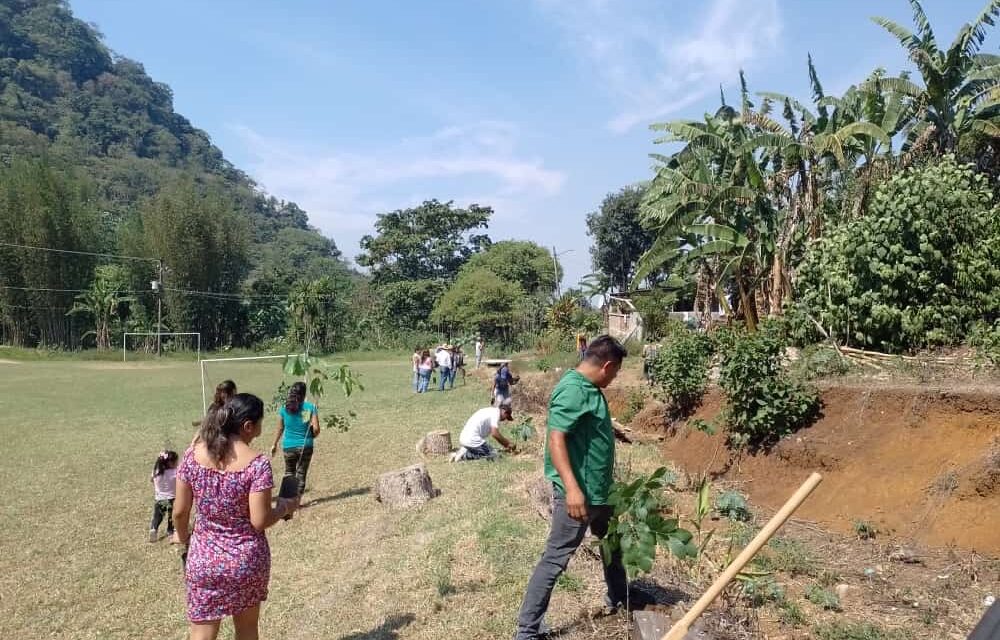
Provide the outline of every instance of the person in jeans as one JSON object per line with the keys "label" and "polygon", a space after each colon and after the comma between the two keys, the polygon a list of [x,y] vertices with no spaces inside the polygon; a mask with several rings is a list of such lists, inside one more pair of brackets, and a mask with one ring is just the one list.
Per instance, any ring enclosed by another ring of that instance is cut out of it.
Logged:
{"label": "person in jeans", "polygon": [[418,375],[419,379],[417,393],[423,393],[427,392],[429,386],[434,365],[434,361],[430,354],[429,350],[425,349],[422,353],[420,362],[418,368]]}
{"label": "person in jeans", "polygon": [[455,385],[452,376],[452,366],[453,362],[451,350],[451,345],[445,345],[438,350],[436,356],[436,361],[440,371],[439,375],[440,377],[439,391],[444,391],[446,383],[451,382],[450,389]]}
{"label": "person in jeans", "polygon": [[412,374],[412,387],[414,392],[418,392],[419,386],[419,369],[422,358],[421,348],[417,347],[411,356]]}
{"label": "person in jeans", "polygon": [[512,404],[511,386],[519,381],[519,377],[513,374],[509,368],[509,364],[505,362],[499,368],[494,377],[493,384],[491,388],[491,405],[495,403],[499,406],[508,405]]}
{"label": "person in jeans", "polygon": [[[541,628],[554,585],[582,541],[588,527],[597,538],[604,538],[613,509],[606,503],[613,480],[615,440],[607,402],[602,392],[616,377],[627,354],[621,343],[609,336],[600,336],[589,344],[579,365],[564,375],[552,392],[549,404],[544,468],[546,477],[553,483],[554,498],[551,528],[544,552],[529,581],[518,617],[516,640],[533,640],[542,636]],[[616,553],[603,563],[607,592],[604,603],[613,609],[627,601],[627,580],[620,553]]]}
{"label": "person in jeans", "polygon": [[477,369],[481,366],[483,358],[484,352],[484,343],[481,337],[477,337],[475,343],[475,365]]}
{"label": "person in jeans", "polygon": [[279,410],[278,427],[274,443],[271,449],[271,456],[275,455],[280,440],[282,446],[285,466],[284,477],[296,476],[300,496],[304,493],[306,486],[306,478],[313,454],[314,438],[320,434],[320,427],[317,409],[314,404],[305,401],[306,385],[302,382],[295,382],[290,388],[286,404]]}
{"label": "person in jeans", "polygon": [[514,452],[515,448],[513,443],[500,432],[500,423],[506,421],[513,421],[511,405],[504,405],[499,407],[488,407],[478,410],[469,418],[461,432],[459,438],[460,447],[451,457],[452,462],[483,459],[494,460],[497,454],[486,439],[492,436],[507,452]]}

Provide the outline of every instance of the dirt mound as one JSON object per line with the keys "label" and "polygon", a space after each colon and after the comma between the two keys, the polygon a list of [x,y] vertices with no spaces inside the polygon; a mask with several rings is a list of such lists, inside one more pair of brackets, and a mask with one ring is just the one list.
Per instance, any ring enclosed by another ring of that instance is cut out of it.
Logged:
{"label": "dirt mound", "polygon": [[[811,470],[823,472],[825,480],[797,515],[844,532],[852,532],[857,522],[871,522],[880,530],[901,539],[941,546],[951,545],[1000,556],[1000,444],[1000,396],[991,393],[934,390],[920,387],[828,387],[823,392],[823,416],[811,427],[783,440],[769,453],[730,459],[724,447],[725,434],[710,435],[683,427],[664,442],[664,455],[691,473],[709,472],[740,483],[753,501],[773,509],[781,505]],[[694,417],[712,419],[720,412],[723,401],[718,391],[711,391]]]}
{"label": "dirt mound", "polygon": [[651,434],[662,434],[668,429],[668,421],[667,408],[665,404],[657,400],[647,401],[643,409],[633,417],[628,426],[634,431]]}
{"label": "dirt mound", "polygon": [[517,411],[532,414],[546,414],[551,393],[561,374],[553,371],[542,373],[522,374],[520,381],[514,388],[513,392],[514,406]]}

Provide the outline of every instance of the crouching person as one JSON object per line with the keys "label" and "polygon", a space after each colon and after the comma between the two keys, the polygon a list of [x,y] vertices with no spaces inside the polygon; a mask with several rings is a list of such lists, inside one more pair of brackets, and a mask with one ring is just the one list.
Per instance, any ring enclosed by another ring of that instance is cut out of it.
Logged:
{"label": "crouching person", "polygon": [[452,461],[457,461],[483,459],[495,459],[498,455],[488,442],[488,438],[492,436],[506,451],[513,452],[515,447],[500,431],[499,427],[501,422],[512,421],[512,409],[510,405],[503,405],[498,407],[486,407],[475,412],[468,420],[461,432],[459,439],[460,448],[452,455]]}

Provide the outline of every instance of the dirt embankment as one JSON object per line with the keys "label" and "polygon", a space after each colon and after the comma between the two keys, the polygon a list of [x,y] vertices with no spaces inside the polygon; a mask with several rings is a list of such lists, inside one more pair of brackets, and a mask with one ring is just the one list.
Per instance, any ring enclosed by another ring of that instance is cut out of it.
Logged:
{"label": "dirt embankment", "polygon": [[[796,515],[833,530],[852,534],[856,523],[867,522],[898,541],[976,551],[1000,558],[1000,391],[993,389],[940,390],[921,386],[888,386],[875,384],[828,385],[822,390],[823,410],[818,422],[786,439],[766,453],[733,457],[725,446],[725,433],[709,435],[681,424],[666,428],[664,405],[649,399],[628,426],[637,431],[663,433],[662,449],[664,456],[691,475],[706,473],[733,483],[755,503],[770,509],[777,509],[811,471],[821,471],[825,480]],[[525,374],[516,395],[520,411],[544,414],[548,396],[559,376],[558,372]],[[637,379],[616,382],[606,393],[613,416],[620,417],[630,403],[632,395],[643,388]],[[694,417],[712,421],[725,404],[721,392],[711,389]]]}
{"label": "dirt embankment", "polygon": [[[724,434],[708,435],[682,425],[669,429],[663,444],[664,455],[690,473],[706,472],[739,484],[754,502],[775,510],[812,470],[823,472],[824,482],[796,514],[838,531],[852,532],[856,522],[868,522],[897,539],[937,546],[952,546],[1000,557],[1000,394],[969,391],[939,391],[913,387],[832,386],[823,390],[823,415],[814,425],[788,438],[767,453],[729,459],[724,446]],[[713,390],[694,417],[711,420],[719,413],[724,400]]]}

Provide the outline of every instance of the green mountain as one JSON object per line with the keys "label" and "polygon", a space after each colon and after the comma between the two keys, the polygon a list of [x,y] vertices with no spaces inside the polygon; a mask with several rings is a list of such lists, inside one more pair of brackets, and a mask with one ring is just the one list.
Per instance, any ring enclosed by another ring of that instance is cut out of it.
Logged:
{"label": "green mountain", "polygon": [[[140,204],[159,193],[164,186],[185,178],[223,192],[250,224],[254,267],[250,281],[279,272],[282,283],[288,285],[295,275],[344,277],[348,270],[334,242],[310,227],[306,213],[294,203],[282,201],[263,192],[247,175],[232,165],[204,132],[174,111],[171,87],[150,78],[140,63],[117,55],[106,46],[96,28],[75,18],[64,0],[0,0],[0,163],[8,166],[22,159],[42,158],[87,177],[101,208],[112,227],[133,218]],[[274,248],[292,240],[298,248],[290,260]]]}

